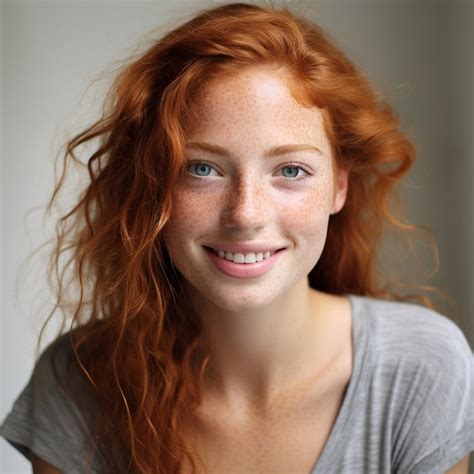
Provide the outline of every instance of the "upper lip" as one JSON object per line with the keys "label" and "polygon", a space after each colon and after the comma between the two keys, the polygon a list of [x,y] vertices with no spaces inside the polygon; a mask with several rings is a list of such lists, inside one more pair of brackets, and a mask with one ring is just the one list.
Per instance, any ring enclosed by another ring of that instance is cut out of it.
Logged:
{"label": "upper lip", "polygon": [[284,246],[264,243],[260,242],[236,242],[232,243],[230,242],[228,243],[213,243],[207,244],[204,246],[217,250],[228,251],[232,253],[263,253],[268,251],[273,252],[280,249],[284,248]]}

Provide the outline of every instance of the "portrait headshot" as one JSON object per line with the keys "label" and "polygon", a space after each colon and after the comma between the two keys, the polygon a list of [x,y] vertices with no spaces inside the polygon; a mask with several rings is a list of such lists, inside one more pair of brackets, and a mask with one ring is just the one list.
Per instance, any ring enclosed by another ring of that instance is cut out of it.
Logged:
{"label": "portrait headshot", "polygon": [[2,397],[0,418],[1,472],[45,474],[474,474],[474,133],[474,2],[458,0],[174,1],[148,0],[7,0],[0,3],[1,40],[2,274]]}

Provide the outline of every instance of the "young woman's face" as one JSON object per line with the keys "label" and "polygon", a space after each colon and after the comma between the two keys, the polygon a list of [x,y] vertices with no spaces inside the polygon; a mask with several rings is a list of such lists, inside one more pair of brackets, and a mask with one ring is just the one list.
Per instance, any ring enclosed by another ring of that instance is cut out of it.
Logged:
{"label": "young woman's face", "polygon": [[[320,258],[326,239],[329,216],[342,208],[346,196],[347,173],[341,170],[335,174],[329,141],[323,127],[322,115],[317,107],[307,108],[295,101],[285,83],[285,75],[267,69],[255,68],[245,70],[237,76],[214,83],[201,94],[197,103],[199,119],[187,136],[187,170],[174,190],[173,208],[171,218],[165,230],[165,243],[174,265],[189,284],[196,296],[203,297],[219,307],[231,311],[250,310],[269,303],[302,283]],[[244,259],[249,262],[260,259],[277,250],[269,259],[254,263],[239,263]],[[230,260],[216,255],[210,248],[222,250]]]}

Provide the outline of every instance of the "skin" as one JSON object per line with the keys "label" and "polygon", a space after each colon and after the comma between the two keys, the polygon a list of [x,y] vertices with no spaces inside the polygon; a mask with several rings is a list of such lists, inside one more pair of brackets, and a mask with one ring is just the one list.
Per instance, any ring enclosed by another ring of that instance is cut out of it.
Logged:
{"label": "skin", "polygon": [[[211,353],[210,373],[204,393],[239,413],[263,414],[285,391],[326,368],[341,349],[336,338],[334,322],[341,302],[309,287],[307,276],[319,259],[325,243],[330,215],[339,212],[347,198],[348,172],[335,167],[329,140],[324,130],[321,112],[317,107],[304,107],[293,98],[287,85],[288,78],[283,72],[261,67],[255,67],[215,82],[202,91],[195,104],[199,111],[199,120],[187,134],[187,143],[203,142],[217,144],[229,151],[227,157],[187,147],[188,167],[174,191],[174,207],[164,235],[166,246],[174,264],[184,278],[186,294],[203,323],[203,331]],[[218,242],[258,241],[287,247],[274,268],[262,277],[243,280],[230,277],[220,272],[209,259],[202,245]],[[321,153],[307,151],[266,158],[265,152],[274,145],[300,143],[316,146]],[[198,170],[195,165],[200,162],[210,165]],[[308,172],[293,170],[295,165],[304,167]]]}

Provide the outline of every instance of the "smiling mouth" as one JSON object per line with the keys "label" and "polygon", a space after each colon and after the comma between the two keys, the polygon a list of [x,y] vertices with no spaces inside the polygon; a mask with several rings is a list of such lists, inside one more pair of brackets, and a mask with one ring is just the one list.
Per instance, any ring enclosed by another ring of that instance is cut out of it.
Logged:
{"label": "smiling mouth", "polygon": [[273,251],[259,252],[250,252],[244,253],[236,252],[232,252],[214,249],[210,247],[204,246],[205,249],[213,253],[223,259],[230,261],[234,263],[245,264],[252,264],[264,261],[268,259],[275,254],[285,249],[283,248]]}

